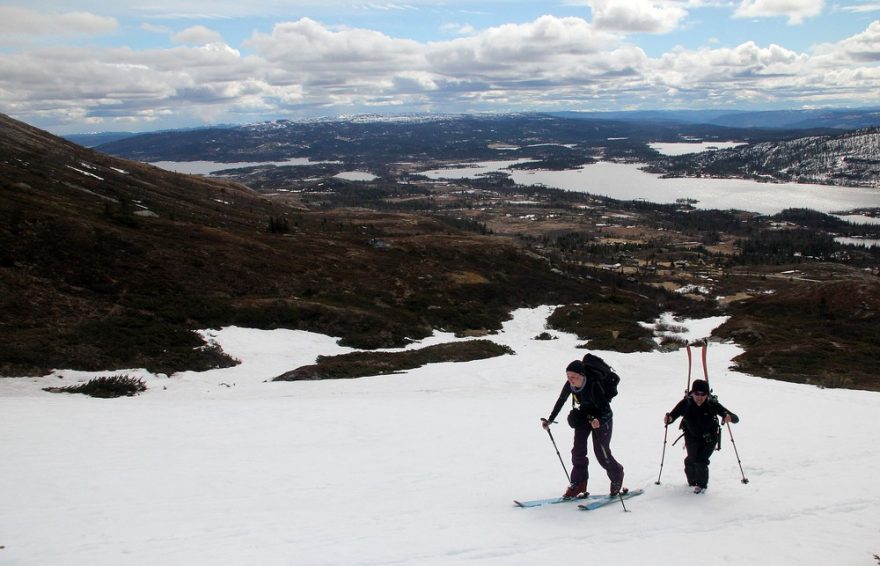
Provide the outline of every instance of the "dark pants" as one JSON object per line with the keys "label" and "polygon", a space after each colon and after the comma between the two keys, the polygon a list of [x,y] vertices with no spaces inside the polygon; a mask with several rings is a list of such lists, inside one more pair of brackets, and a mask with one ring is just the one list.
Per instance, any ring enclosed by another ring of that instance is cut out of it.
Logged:
{"label": "dark pants", "polygon": [[687,456],[684,461],[685,474],[689,485],[706,488],[709,480],[709,470],[710,458],[716,446],[716,441],[713,439],[706,439],[701,437],[693,438],[685,436],[685,445]]}
{"label": "dark pants", "polygon": [[613,420],[610,419],[595,430],[588,424],[574,428],[574,439],[572,451],[572,462],[571,483],[576,484],[587,480],[589,476],[588,469],[588,446],[589,438],[592,433],[594,454],[599,463],[605,470],[613,486],[616,484],[618,488],[622,485],[624,474],[623,466],[614,459],[610,449],[610,443],[612,435]]}

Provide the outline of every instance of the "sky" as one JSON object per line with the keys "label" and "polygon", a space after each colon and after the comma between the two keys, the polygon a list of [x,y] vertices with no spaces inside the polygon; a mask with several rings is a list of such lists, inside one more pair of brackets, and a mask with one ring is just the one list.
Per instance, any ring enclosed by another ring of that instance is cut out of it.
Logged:
{"label": "sky", "polygon": [[153,0],[146,2],[87,0],[1,0],[0,5],[0,112],[55,133],[136,131],[362,114],[448,113],[662,109],[776,109],[879,106],[880,97],[880,0],[402,0],[398,1],[280,0]]}
{"label": "sky", "polygon": [[[292,330],[215,329],[204,333],[243,363],[235,367],[167,376],[136,369],[96,372],[57,371],[42,377],[0,379],[0,563],[18,566],[134,566],[210,564],[216,566],[474,565],[595,564],[622,566],[701,566],[709,563],[766,566],[872,565],[880,551],[878,523],[880,448],[876,439],[880,393],[816,387],[757,378],[730,369],[741,348],[711,341],[706,357],[710,382],[721,402],[741,420],[723,432],[722,449],[712,455],[708,493],[696,496],[686,484],[677,425],[665,430],[661,421],[687,388],[688,370],[686,351],[634,353],[598,352],[622,377],[614,402],[612,453],[625,468],[625,485],[645,492],[627,501],[628,514],[616,503],[595,511],[580,511],[571,503],[521,510],[512,501],[559,496],[567,486],[572,435],[563,417],[551,429],[560,457],[538,419],[548,416],[565,380],[564,367],[584,353],[575,335],[550,330],[554,340],[537,340],[553,307],[519,310],[491,340],[509,346],[516,354],[471,362],[433,364],[397,374],[344,380],[271,383],[273,377],[323,356],[349,352],[332,337]],[[132,398],[104,399],[42,391],[89,380],[99,374],[143,377],[148,390]],[[724,317],[677,322],[665,317],[665,329],[688,341],[708,336]],[[610,481],[594,459],[591,446],[589,492],[607,493]],[[439,332],[412,348],[457,340]],[[703,376],[699,355],[694,356],[692,379]]]}

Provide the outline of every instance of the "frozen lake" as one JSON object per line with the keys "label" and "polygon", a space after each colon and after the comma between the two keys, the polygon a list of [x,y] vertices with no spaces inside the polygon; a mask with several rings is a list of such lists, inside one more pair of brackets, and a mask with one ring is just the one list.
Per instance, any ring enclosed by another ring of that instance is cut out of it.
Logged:
{"label": "frozen lake", "polygon": [[230,169],[264,166],[302,166],[328,162],[316,162],[306,158],[291,158],[286,160],[265,162],[237,162],[227,163],[201,160],[197,161],[162,161],[152,162],[148,164],[170,171],[187,174],[206,175]]}
{"label": "frozen lake", "polygon": [[342,172],[335,175],[334,174],[334,178],[351,181],[361,181],[368,182],[374,180],[378,178],[377,176],[371,173],[362,171],[350,171],[348,172]]}
{"label": "frozen lake", "polygon": [[652,143],[647,145],[664,155],[674,156],[692,153],[697,153],[710,150],[731,148],[746,144],[742,142],[724,141],[726,142],[686,142],[664,143]]}
{"label": "frozen lake", "polygon": [[[639,170],[642,165],[601,162],[576,169],[557,171],[507,169],[512,165],[529,161],[528,159],[480,162],[457,167],[427,171],[422,174],[432,179],[452,179],[473,178],[493,172],[506,172],[515,183],[523,185],[537,185],[604,196],[622,200],[643,200],[659,203],[673,203],[680,199],[694,199],[694,206],[704,209],[737,209],[773,215],[787,208],[803,207],[827,213],[867,207],[880,207],[880,189],[792,183],[763,183],[741,179],[676,178],[665,179]],[[282,161],[222,163],[211,161],[160,161],[151,164],[170,171],[191,174],[207,175],[229,169],[270,165],[279,166],[301,166],[319,163],[305,158],[294,158]],[[737,142],[682,143],[652,144],[654,148],[666,154],[679,154],[738,145]],[[376,178],[372,173],[361,171],[337,173],[338,178],[353,181],[370,181]],[[880,219],[857,215],[840,216],[850,222],[879,224]]]}
{"label": "frozen lake", "polygon": [[[695,207],[705,209],[737,209],[773,215],[787,208],[808,208],[827,213],[866,207],[880,207],[880,190],[864,188],[792,183],[761,183],[745,179],[664,178],[640,171],[641,164],[626,164],[602,162],[564,171],[506,169],[511,165],[525,160],[508,160],[477,163],[455,168],[431,170],[421,173],[432,179],[452,179],[473,178],[493,172],[506,172],[516,184],[542,186],[611,197],[620,200],[643,200],[659,203],[673,203],[680,199],[695,199]],[[880,219],[863,216],[844,216],[851,222],[880,223]]]}

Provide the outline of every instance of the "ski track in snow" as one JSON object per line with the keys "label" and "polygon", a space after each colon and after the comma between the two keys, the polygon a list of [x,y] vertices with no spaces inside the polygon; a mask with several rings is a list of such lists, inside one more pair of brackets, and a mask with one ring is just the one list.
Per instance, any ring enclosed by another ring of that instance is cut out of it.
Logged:
{"label": "ski track in snow", "polygon": [[[731,428],[748,482],[744,484],[726,426],[721,451],[713,454],[709,493],[695,496],[684,484],[677,423],[669,428],[661,484],[656,486],[663,446],[662,416],[680,398],[687,381],[687,358],[684,352],[629,354],[599,352],[623,377],[616,401],[613,452],[626,469],[626,485],[646,492],[626,501],[627,514],[617,502],[595,511],[579,511],[573,503],[520,510],[511,500],[558,496],[566,485],[561,464],[538,418],[547,416],[564,381],[564,365],[585,353],[575,336],[553,331],[556,340],[536,341],[553,307],[519,311],[492,340],[515,349],[516,355],[464,363],[436,364],[399,374],[351,380],[273,383],[270,378],[323,356],[347,352],[334,338],[297,331],[258,331],[232,327],[204,332],[244,362],[235,368],[161,376],[138,370],[111,371],[143,377],[150,389],[137,397],[107,400],[42,392],[43,387],[75,384],[98,374],[65,370],[34,378],[0,379],[0,499],[0,564],[20,566],[83,564],[98,565],[538,564],[579,562],[629,565],[767,564],[778,565],[873,564],[880,549],[880,489],[872,477],[880,464],[876,419],[880,395],[868,392],[824,389],[757,378],[731,371],[731,359],[742,351],[732,344],[710,343],[708,354],[710,381],[724,404],[743,419]],[[706,337],[724,318],[680,322],[689,341]],[[552,431],[567,470],[571,437],[564,414]],[[604,493],[609,480],[591,457],[590,492]],[[451,335],[439,333],[409,348],[455,340]],[[702,365],[696,349],[691,379],[702,377]]]}

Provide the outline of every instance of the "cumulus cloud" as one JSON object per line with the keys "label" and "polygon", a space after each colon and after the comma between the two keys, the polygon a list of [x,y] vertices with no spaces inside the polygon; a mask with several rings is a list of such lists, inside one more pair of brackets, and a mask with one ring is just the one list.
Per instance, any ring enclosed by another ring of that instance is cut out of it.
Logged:
{"label": "cumulus cloud", "polygon": [[825,61],[827,66],[834,66],[863,63],[875,63],[880,62],[880,21],[873,21],[865,31],[833,44],[823,44],[816,47],[815,51],[818,59]]}
{"label": "cumulus cloud", "polygon": [[847,97],[876,103],[880,94],[880,21],[840,42],[821,45],[807,53],[749,40],[733,47],[716,44],[699,49],[676,48],[652,58],[620,32],[585,19],[544,16],[530,22],[502,25],[443,41],[423,42],[398,38],[367,29],[328,26],[308,18],[278,24],[268,33],[255,33],[244,44],[247,56],[225,44],[214,30],[201,26],[190,27],[173,36],[182,44],[166,49],[37,49],[0,53],[0,109],[14,115],[107,124],[117,120],[166,121],[167,126],[180,125],[183,116],[211,121],[295,117],[313,114],[369,112],[388,107],[401,111],[450,111],[657,107],[669,102],[680,106],[733,105],[742,100],[761,102],[784,100],[813,105]]}
{"label": "cumulus cloud", "polygon": [[660,58],[654,67],[655,76],[667,86],[681,90],[686,88],[691,89],[711,84],[713,89],[726,88],[737,89],[742,87],[744,81],[754,85],[768,79],[793,76],[804,70],[808,62],[808,56],[791,51],[777,45],[762,47],[753,42],[746,42],[734,48],[727,48],[688,50],[678,48]]}
{"label": "cumulus cloud", "polygon": [[592,22],[597,28],[630,33],[636,32],[661,34],[670,32],[679,27],[680,23],[688,14],[687,10],[678,2],[646,0],[588,0],[587,4],[592,8]]}
{"label": "cumulus cloud", "polygon": [[488,29],[471,37],[458,39],[447,42],[430,44],[427,52],[432,68],[442,73],[475,72],[498,72],[500,68],[522,69],[526,67],[540,66],[548,72],[553,72],[553,65],[571,59],[598,53],[613,47],[619,43],[619,39],[611,34],[597,30],[588,22],[579,18],[559,18],[551,16],[544,16],[528,24],[509,24]]}
{"label": "cumulus cloud", "polygon": [[865,31],[841,42],[840,45],[844,52],[855,62],[868,62],[873,63],[880,62],[880,21],[874,21]]}
{"label": "cumulus cloud", "polygon": [[43,36],[67,36],[83,34],[92,35],[114,33],[118,27],[118,23],[114,18],[98,16],[87,12],[43,13],[28,9],[9,6],[0,6],[0,37]]}
{"label": "cumulus cloud", "polygon": [[818,16],[824,8],[824,0],[742,0],[734,14],[735,18],[758,18],[788,16],[788,25],[800,25],[807,18]]}
{"label": "cumulus cloud", "polygon": [[349,72],[372,73],[422,65],[422,48],[419,43],[411,40],[395,39],[373,30],[344,28],[336,30],[330,29],[309,18],[304,18],[297,21],[277,24],[270,35],[257,33],[244,44],[279,69],[297,72]]}

